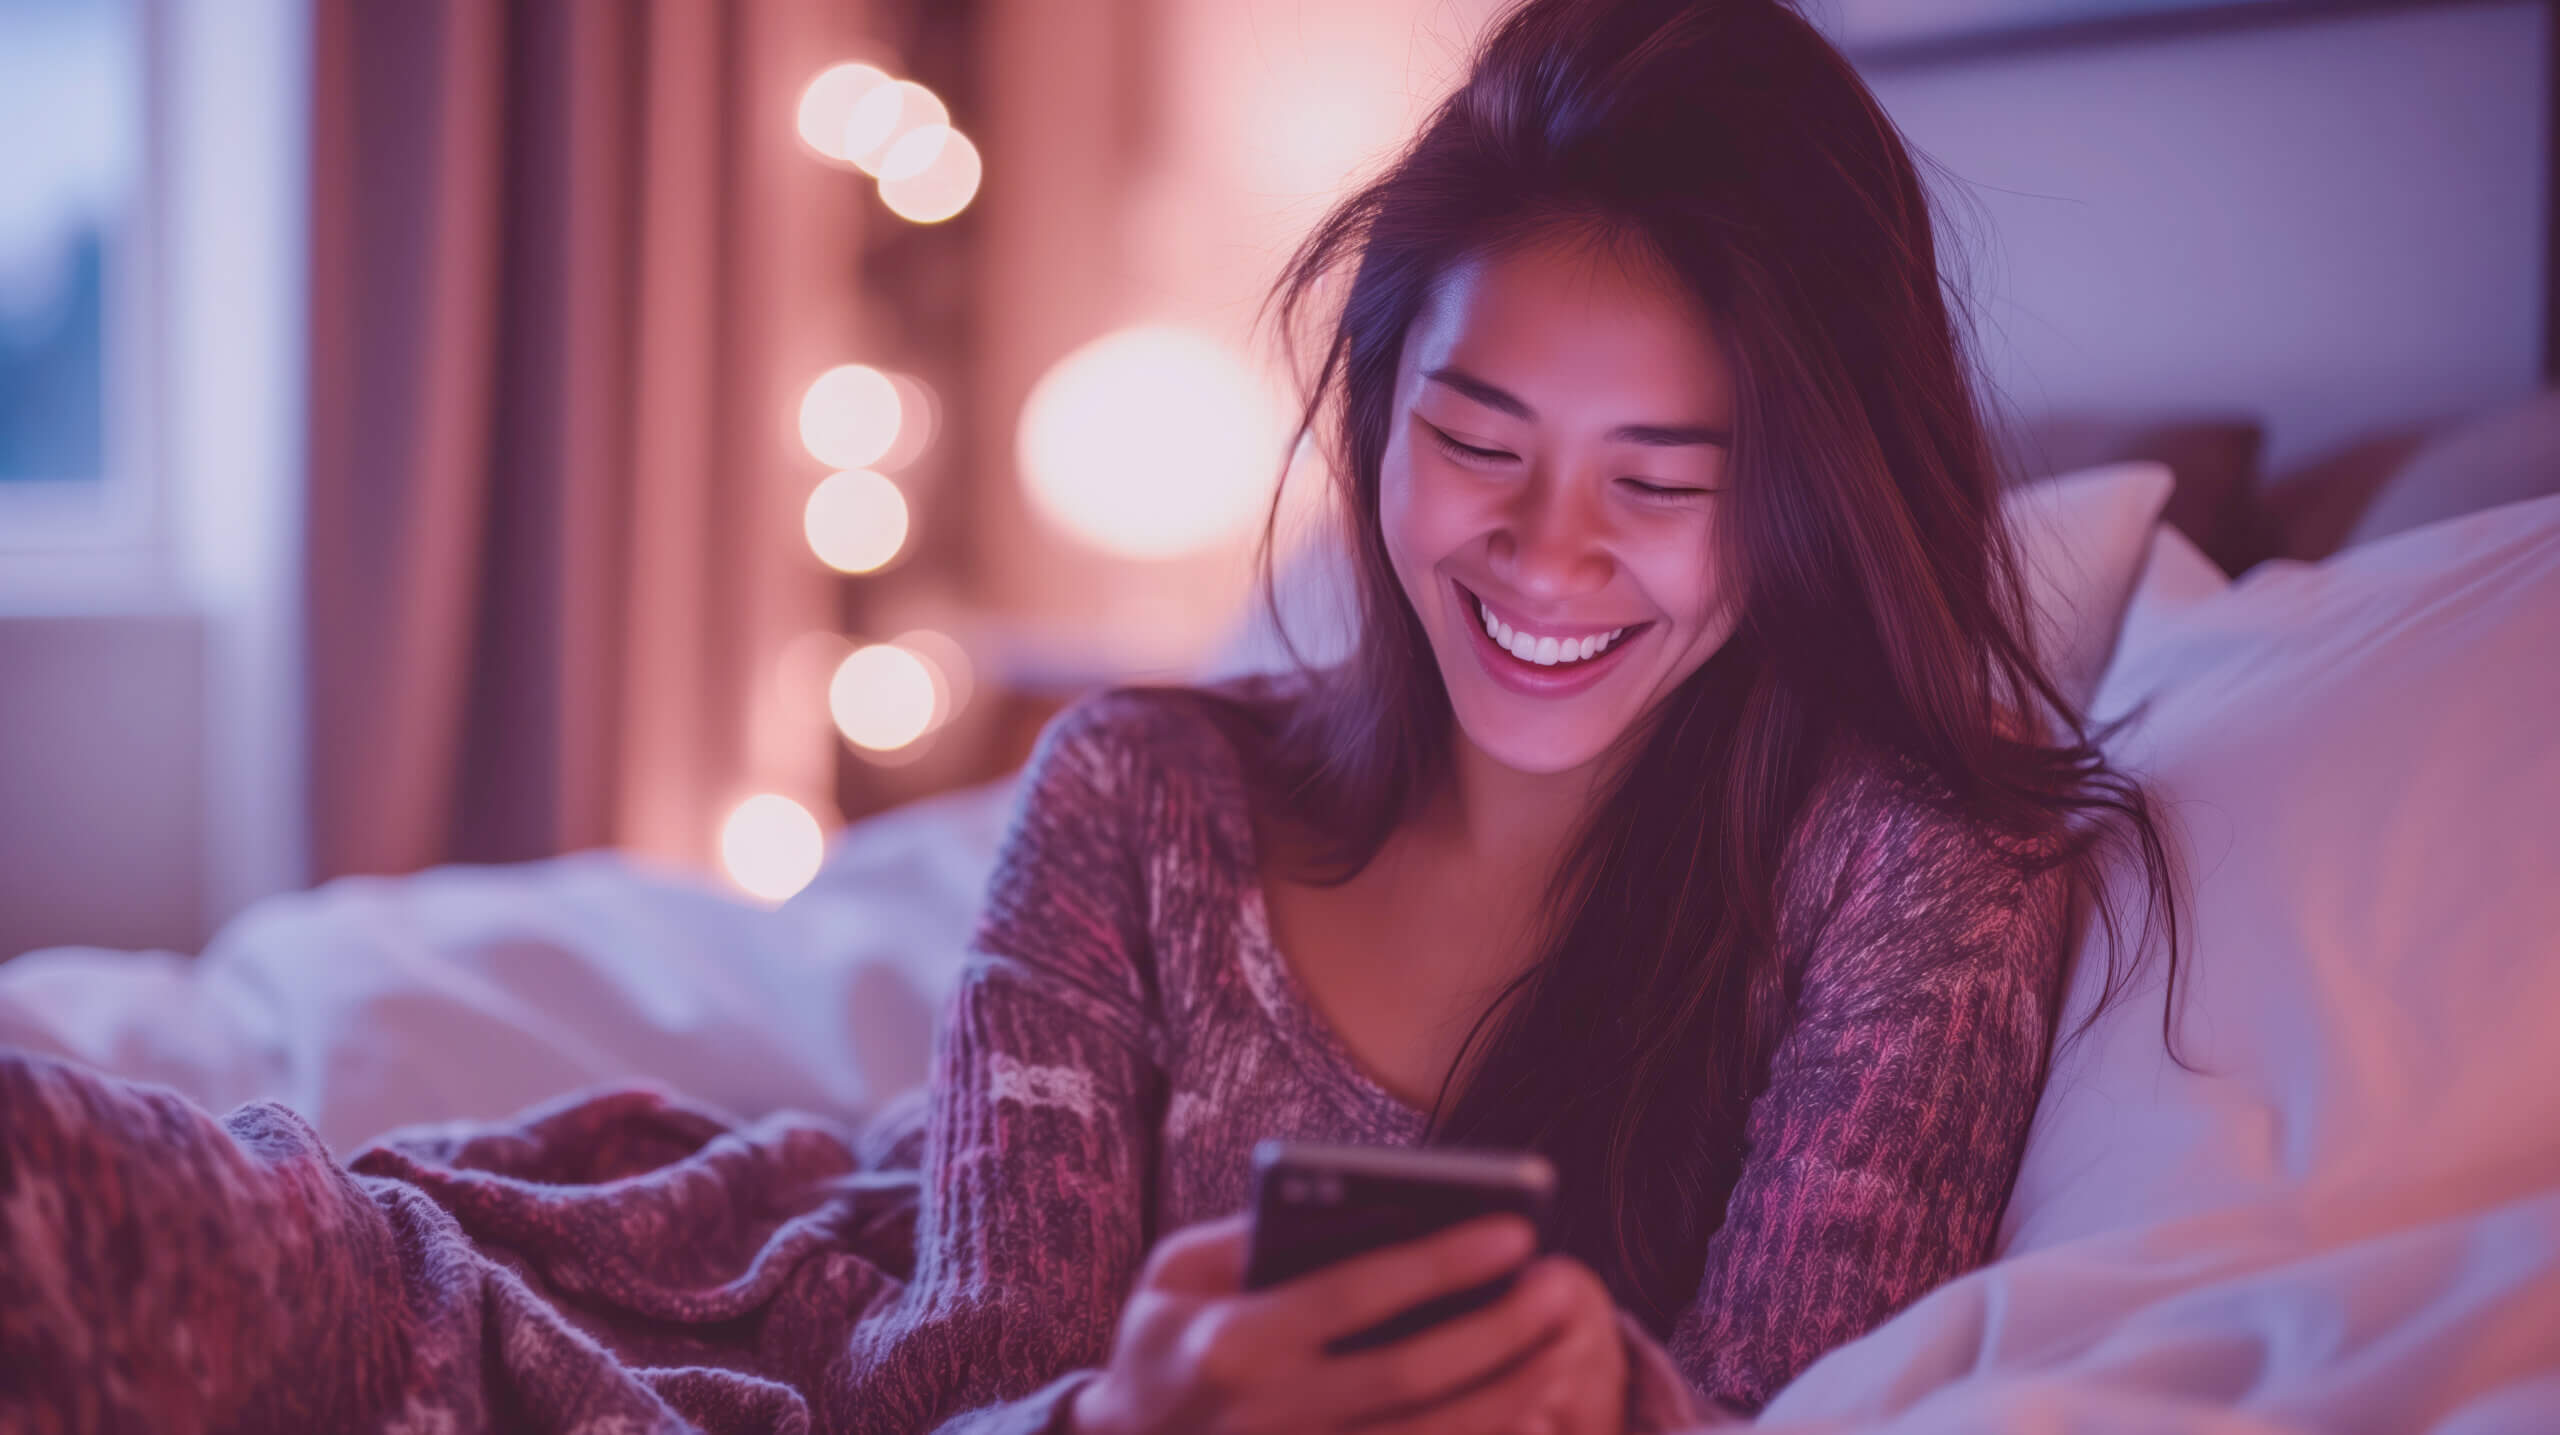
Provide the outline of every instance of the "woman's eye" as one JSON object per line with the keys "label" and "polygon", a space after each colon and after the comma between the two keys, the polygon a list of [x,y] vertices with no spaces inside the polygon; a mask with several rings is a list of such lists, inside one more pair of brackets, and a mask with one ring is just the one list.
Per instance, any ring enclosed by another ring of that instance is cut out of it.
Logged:
{"label": "woman's eye", "polygon": [[1647,500],[1682,501],[1703,497],[1713,493],[1712,489],[1690,486],[1658,484],[1639,479],[1629,478],[1621,481]]}
{"label": "woman's eye", "polygon": [[1427,425],[1439,447],[1454,458],[1469,462],[1499,462],[1512,459],[1516,456],[1504,450],[1481,447],[1460,442],[1434,425]]}

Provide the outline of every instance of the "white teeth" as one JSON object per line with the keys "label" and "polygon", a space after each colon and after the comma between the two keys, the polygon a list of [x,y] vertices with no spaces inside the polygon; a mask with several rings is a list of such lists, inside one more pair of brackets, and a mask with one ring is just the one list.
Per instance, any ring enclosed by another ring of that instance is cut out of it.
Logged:
{"label": "white teeth", "polygon": [[1611,647],[1626,631],[1624,627],[1573,639],[1539,637],[1514,629],[1497,617],[1479,601],[1479,611],[1486,633],[1496,644],[1523,661],[1545,666],[1588,660]]}

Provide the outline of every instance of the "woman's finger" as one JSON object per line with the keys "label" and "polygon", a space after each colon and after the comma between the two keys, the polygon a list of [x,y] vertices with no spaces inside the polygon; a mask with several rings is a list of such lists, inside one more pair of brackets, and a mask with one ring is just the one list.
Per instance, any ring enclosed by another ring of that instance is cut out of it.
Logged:
{"label": "woman's finger", "polygon": [[1234,1292],[1241,1287],[1250,1236],[1250,1215],[1240,1213],[1183,1227],[1159,1239],[1149,1256],[1137,1284],[1200,1296],[1216,1296]]}
{"label": "woman's finger", "polygon": [[1325,1366],[1325,1400],[1334,1412],[1359,1418],[1445,1400],[1503,1372],[1560,1335],[1571,1313],[1575,1293],[1564,1272],[1532,1270],[1494,1304],[1445,1321],[1385,1347],[1334,1357]]}
{"label": "woman's finger", "polygon": [[[1529,1428],[1528,1421],[1543,1410],[1553,1410],[1558,1391],[1566,1386],[1570,1373],[1566,1366],[1575,1353],[1559,1338],[1519,1353],[1508,1366],[1428,1402],[1400,1406],[1359,1419],[1359,1435],[1506,1435]],[[1556,1430],[1569,1428],[1554,1414]]]}
{"label": "woman's finger", "polygon": [[1555,1414],[1556,1435],[1615,1435],[1624,1423],[1627,1371],[1627,1355],[1615,1305],[1604,1284],[1577,1261],[1551,1257],[1572,1293],[1568,1301],[1569,1313],[1557,1341],[1559,1373],[1555,1387],[1536,1398]]}

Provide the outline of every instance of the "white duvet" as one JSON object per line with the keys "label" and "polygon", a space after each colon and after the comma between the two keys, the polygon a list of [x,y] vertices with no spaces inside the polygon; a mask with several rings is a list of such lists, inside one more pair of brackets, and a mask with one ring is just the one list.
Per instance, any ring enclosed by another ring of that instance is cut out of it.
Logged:
{"label": "white duvet", "polygon": [[[2193,863],[2192,977],[2179,1002],[2188,1072],[2165,1057],[2156,980],[2058,1058],[1992,1265],[1951,1283],[1806,1371],[1763,1414],[1771,1428],[1833,1431],[2560,1432],[2560,593],[2560,498],[2473,514],[2310,566],[2271,565],[2229,589],[2174,543],[2157,544],[2096,707],[2148,713],[2115,743],[2174,803]],[[601,856],[339,884],[247,913],[198,958],[63,949],[0,964],[0,1039],[176,1086],[211,1107],[275,1096],[304,1111],[341,1150],[395,1123],[503,1115],[574,1085],[649,1076],[749,1115],[785,1105],[855,1114],[921,1078],[930,1029],[1010,804],[1002,785],[943,799],[850,828],[812,889],[773,913]]]}

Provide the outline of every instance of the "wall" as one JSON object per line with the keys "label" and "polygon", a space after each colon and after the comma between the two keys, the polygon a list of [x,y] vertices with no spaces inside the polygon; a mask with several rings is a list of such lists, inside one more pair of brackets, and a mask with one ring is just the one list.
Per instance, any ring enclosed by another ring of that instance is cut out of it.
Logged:
{"label": "wall", "polygon": [[0,617],[0,908],[0,958],[36,946],[68,943],[194,949],[204,920],[203,624],[190,614],[99,614]]}
{"label": "wall", "polygon": [[1909,140],[1951,172],[1952,214],[1976,229],[1985,361],[2010,400],[2027,412],[2051,406],[2233,407],[2265,416],[2269,466],[2285,466],[2360,433],[2521,398],[2540,383],[2548,160],[2549,5],[2522,1],[2361,16],[1881,74],[1871,84]]}

